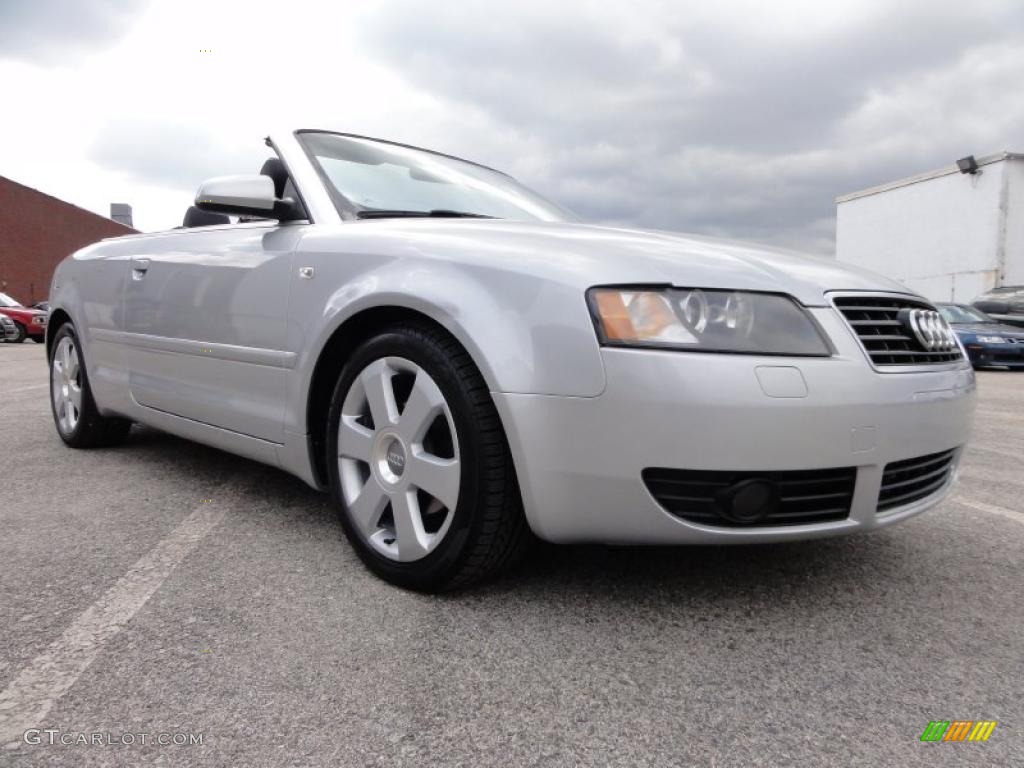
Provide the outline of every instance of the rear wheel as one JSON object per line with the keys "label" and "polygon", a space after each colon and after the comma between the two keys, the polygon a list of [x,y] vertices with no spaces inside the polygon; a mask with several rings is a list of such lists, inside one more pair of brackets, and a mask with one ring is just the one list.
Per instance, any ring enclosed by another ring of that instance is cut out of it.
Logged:
{"label": "rear wheel", "polygon": [[392,584],[425,592],[456,588],[492,576],[517,558],[528,539],[516,478],[502,427],[485,383],[466,352],[453,338],[436,329],[404,324],[388,329],[359,347],[342,370],[333,395],[329,417],[328,462],[332,492],[341,509],[341,519],[345,532],[366,566]]}
{"label": "rear wheel", "polygon": [[72,325],[68,322],[58,330],[54,339],[50,361],[50,389],[52,410],[57,430],[62,440],[71,447],[84,448],[114,445],[124,440],[130,430],[131,422],[122,418],[106,417],[100,414],[93,399],[86,372],[80,345]]}

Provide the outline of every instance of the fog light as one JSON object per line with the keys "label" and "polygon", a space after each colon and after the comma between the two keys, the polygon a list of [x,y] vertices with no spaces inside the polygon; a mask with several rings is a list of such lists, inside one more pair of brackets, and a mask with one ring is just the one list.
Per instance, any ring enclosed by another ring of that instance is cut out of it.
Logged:
{"label": "fog light", "polygon": [[779,502],[778,491],[774,483],[763,479],[753,478],[736,483],[718,495],[717,504],[720,515],[733,522],[743,524],[750,524],[758,522],[777,508]]}

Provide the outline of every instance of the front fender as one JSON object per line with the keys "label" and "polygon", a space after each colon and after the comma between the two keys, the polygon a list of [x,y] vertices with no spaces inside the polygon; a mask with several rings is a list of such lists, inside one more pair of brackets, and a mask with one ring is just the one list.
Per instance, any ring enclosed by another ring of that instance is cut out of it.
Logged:
{"label": "front fender", "polygon": [[[300,374],[293,395],[297,415],[303,411],[317,359],[331,337],[348,320],[366,310],[384,307],[398,307],[422,313],[442,325],[468,350],[492,392],[594,397],[601,393],[606,385],[599,347],[584,296],[577,288],[547,279],[483,265],[455,264],[433,259],[362,257],[348,253],[319,258],[303,253],[299,263],[314,267],[314,279],[293,278],[290,306],[290,349],[301,349],[296,367]],[[289,429],[302,429],[300,418]]]}

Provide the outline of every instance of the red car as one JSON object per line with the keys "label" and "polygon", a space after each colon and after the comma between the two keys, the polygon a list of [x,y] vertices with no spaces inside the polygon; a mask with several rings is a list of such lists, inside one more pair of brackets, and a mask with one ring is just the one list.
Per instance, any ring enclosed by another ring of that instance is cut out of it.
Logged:
{"label": "red car", "polygon": [[38,343],[44,343],[48,316],[47,312],[41,310],[25,307],[7,294],[0,293],[0,313],[12,319],[17,327],[17,336],[9,341],[20,343],[27,337]]}

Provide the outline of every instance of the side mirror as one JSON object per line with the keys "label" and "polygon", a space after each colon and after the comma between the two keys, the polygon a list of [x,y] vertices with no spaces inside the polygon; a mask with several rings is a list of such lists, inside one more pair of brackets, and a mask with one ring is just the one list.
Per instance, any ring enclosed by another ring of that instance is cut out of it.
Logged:
{"label": "side mirror", "polygon": [[1010,306],[1008,302],[995,300],[983,300],[977,301],[972,305],[976,308],[988,314],[1001,315],[1009,314]]}
{"label": "side mirror", "polygon": [[291,220],[305,218],[299,207],[291,198],[276,199],[273,179],[267,176],[261,175],[237,175],[212,178],[202,183],[197,192],[194,205],[202,210],[211,212],[283,220]]}

